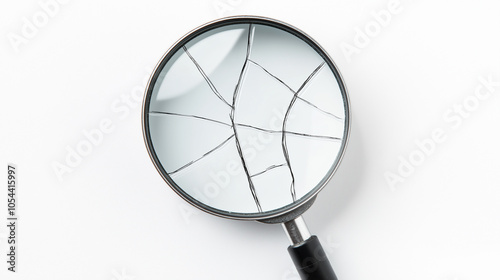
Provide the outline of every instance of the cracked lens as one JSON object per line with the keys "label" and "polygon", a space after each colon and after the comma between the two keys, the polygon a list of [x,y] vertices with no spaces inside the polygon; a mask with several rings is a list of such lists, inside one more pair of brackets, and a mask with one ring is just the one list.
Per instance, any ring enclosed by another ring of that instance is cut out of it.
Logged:
{"label": "cracked lens", "polygon": [[286,206],[304,196],[322,182],[336,161],[344,132],[344,101],[334,74],[321,56],[309,45],[294,35],[280,29],[258,24],[237,24],[210,30],[194,38],[179,49],[165,65],[154,87],[148,114],[153,147],[163,167],[174,182],[192,197],[209,206],[225,211],[244,213],[260,213]]}

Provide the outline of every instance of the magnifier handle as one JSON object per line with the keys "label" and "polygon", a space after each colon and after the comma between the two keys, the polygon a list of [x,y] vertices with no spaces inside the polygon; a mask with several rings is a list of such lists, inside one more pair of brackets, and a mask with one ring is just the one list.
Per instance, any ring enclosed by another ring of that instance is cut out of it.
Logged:
{"label": "magnifier handle", "polygon": [[288,251],[297,269],[302,280],[338,280],[325,253],[317,237],[314,235],[299,244],[289,246]]}

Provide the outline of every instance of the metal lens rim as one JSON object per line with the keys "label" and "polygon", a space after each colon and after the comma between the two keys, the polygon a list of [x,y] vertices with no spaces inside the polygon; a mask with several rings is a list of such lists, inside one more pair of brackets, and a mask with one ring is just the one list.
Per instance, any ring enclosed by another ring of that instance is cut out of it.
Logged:
{"label": "metal lens rim", "polygon": [[[157,170],[168,185],[187,202],[201,210],[216,216],[232,219],[243,220],[264,220],[284,215],[295,210],[315,197],[328,182],[336,171],[343,157],[349,136],[350,128],[350,113],[348,93],[341,75],[333,61],[321,46],[304,32],[286,23],[274,19],[256,16],[236,16],[224,18],[210,22],[193,30],[177,41],[163,56],[156,66],[147,84],[142,109],[142,124],[144,140],[149,154]],[[296,36],[308,44],[323,58],[334,74],[338,82],[344,102],[345,117],[344,122],[344,133],[341,144],[340,150],[334,163],[327,174],[319,184],[308,193],[296,201],[283,207],[269,211],[258,213],[242,213],[226,211],[215,208],[198,201],[187,193],[173,181],[164,169],[156,154],[151,138],[149,127],[149,117],[148,115],[150,102],[154,86],[162,70],[171,57],[188,42],[194,38],[208,31],[224,26],[236,24],[251,24],[249,23],[265,25],[283,30]]]}

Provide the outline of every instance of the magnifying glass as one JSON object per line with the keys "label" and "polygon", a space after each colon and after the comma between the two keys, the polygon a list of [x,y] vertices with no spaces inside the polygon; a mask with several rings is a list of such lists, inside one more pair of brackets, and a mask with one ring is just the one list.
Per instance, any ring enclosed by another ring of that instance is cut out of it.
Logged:
{"label": "magnifying glass", "polygon": [[302,279],[337,279],[317,237],[310,234],[301,215],[311,206],[317,195],[333,175],[341,160],[347,143],[349,131],[349,104],[346,88],[337,68],[326,52],[309,36],[293,26],[273,19],[250,16],[224,18],[208,23],[190,32],[173,45],[160,60],[149,81],[143,105],[142,120],[144,138],[150,156],[157,170],[169,186],[190,204],[208,213],[225,218],[282,224],[291,242],[288,251]]}

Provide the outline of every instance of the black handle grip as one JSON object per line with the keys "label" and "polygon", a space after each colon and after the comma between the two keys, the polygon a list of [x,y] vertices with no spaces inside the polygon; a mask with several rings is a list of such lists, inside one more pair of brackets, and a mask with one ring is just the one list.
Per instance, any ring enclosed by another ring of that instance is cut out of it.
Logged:
{"label": "black handle grip", "polygon": [[296,245],[289,246],[288,250],[302,280],[338,280],[325,253],[317,237],[314,235],[308,239],[301,243]]}

